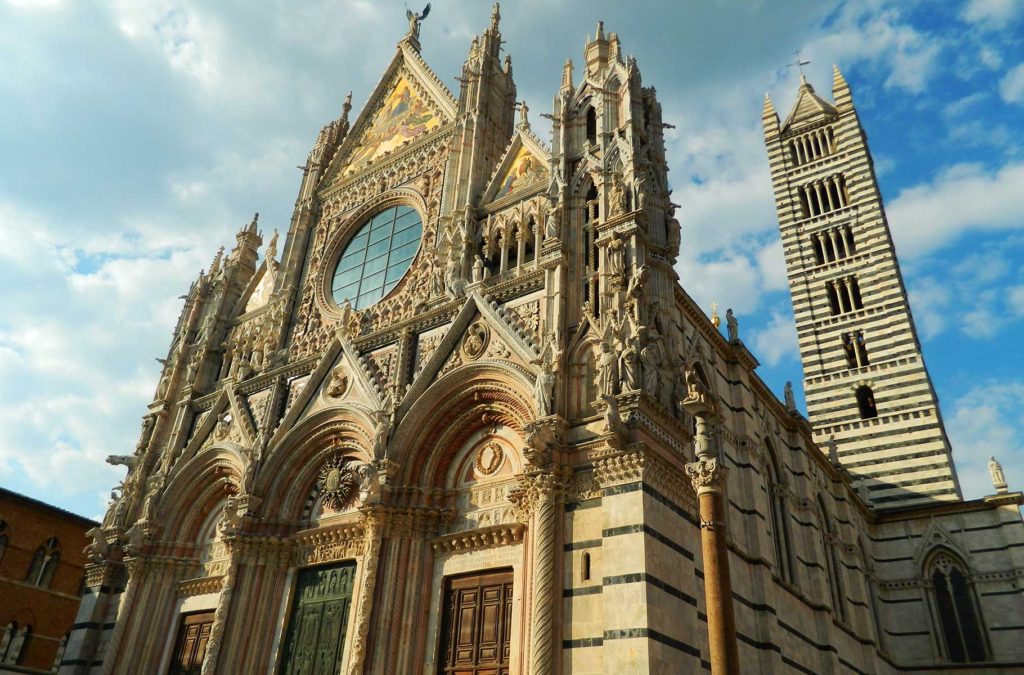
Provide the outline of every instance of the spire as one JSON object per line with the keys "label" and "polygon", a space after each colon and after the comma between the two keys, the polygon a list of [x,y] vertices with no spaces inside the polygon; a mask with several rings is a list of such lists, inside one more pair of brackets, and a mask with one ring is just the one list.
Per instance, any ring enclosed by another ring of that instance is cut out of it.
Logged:
{"label": "spire", "polygon": [[252,220],[248,226],[246,230],[246,234],[257,234],[258,221],[259,217],[259,211],[255,212]]}
{"label": "spire", "polygon": [[573,64],[572,59],[567,59],[563,67],[563,71],[561,87],[563,91],[568,90],[570,91],[574,89],[573,78]]}
{"label": "spire", "polygon": [[764,99],[764,103],[762,111],[762,123],[766,131],[770,128],[773,128],[777,133],[779,124],[779,117],[775,110],[769,95],[766,91]]}
{"label": "spire", "polygon": [[605,39],[604,30],[604,26],[603,21],[598,20],[597,27],[595,39],[599,41]]}
{"label": "spire", "polygon": [[500,21],[500,4],[496,1],[492,7],[490,26],[491,30],[496,31],[498,30]]}
{"label": "spire", "polygon": [[222,245],[218,250],[212,263],[211,264],[209,274],[212,277],[219,271],[225,249]]}
{"label": "spire", "polygon": [[833,98],[836,108],[841,109],[852,107],[852,93],[846,80],[837,65],[833,65],[833,79],[832,88]]}
{"label": "spire", "polygon": [[806,123],[811,123],[837,115],[837,111],[834,106],[817,95],[813,87],[807,80],[802,71],[796,101],[782,128],[786,129],[794,125],[801,126]]}

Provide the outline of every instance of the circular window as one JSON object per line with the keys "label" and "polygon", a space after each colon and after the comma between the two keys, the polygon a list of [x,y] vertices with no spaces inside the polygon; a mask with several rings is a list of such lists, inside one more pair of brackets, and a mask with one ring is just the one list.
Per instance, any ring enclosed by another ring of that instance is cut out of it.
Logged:
{"label": "circular window", "polygon": [[333,298],[339,305],[348,300],[354,308],[361,309],[376,303],[391,291],[409,268],[418,248],[422,234],[422,220],[414,208],[396,205],[377,214],[359,229],[344,249],[335,271],[332,287]]}

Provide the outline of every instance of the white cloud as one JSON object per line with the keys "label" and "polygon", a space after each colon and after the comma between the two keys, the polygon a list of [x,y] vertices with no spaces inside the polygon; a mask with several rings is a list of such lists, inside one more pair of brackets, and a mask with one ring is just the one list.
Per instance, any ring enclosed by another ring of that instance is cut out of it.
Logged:
{"label": "white cloud", "polygon": [[1017,0],[968,0],[961,14],[961,18],[970,23],[988,24],[994,27],[1002,27],[1021,12],[1022,4]]}
{"label": "white cloud", "polygon": [[773,312],[771,319],[767,325],[752,331],[754,352],[766,365],[773,367],[777,365],[784,359],[790,359],[799,360],[797,333],[792,313]]}
{"label": "white cloud", "polygon": [[1024,103],[1024,63],[1020,63],[1009,70],[1000,82],[999,88],[1001,98],[1008,103]]}
{"label": "white cloud", "polygon": [[977,164],[961,164],[946,168],[933,180],[904,189],[889,205],[887,212],[898,251],[902,256],[918,256],[954,242],[966,232],[1024,228],[1024,221],[1019,217],[1024,210],[1024,163],[1010,162],[995,170],[988,170]]}
{"label": "white cloud", "polygon": [[953,402],[946,424],[964,495],[969,499],[995,493],[986,467],[989,456],[995,456],[1001,463],[1011,490],[1024,489],[1024,418],[1018,413],[1024,406],[1024,383],[1017,381],[994,380],[980,384]]}
{"label": "white cloud", "polygon": [[1006,289],[1007,302],[1010,309],[1016,316],[1024,316],[1024,285],[1010,287]]}

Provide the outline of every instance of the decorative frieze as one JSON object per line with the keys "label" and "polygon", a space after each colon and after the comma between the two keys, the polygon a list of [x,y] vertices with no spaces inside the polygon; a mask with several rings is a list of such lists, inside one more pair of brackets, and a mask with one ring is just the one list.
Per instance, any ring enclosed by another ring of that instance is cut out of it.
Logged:
{"label": "decorative frieze", "polygon": [[515,544],[522,542],[526,527],[521,523],[495,525],[462,533],[456,533],[437,538],[431,542],[434,551],[441,554],[470,551]]}

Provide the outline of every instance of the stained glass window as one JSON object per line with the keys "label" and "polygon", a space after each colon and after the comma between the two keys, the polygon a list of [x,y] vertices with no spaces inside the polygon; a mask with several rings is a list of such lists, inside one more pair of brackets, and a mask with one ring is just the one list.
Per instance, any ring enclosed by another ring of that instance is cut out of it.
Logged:
{"label": "stained glass window", "polygon": [[378,213],[359,229],[345,247],[337,265],[333,279],[332,294],[338,305],[348,300],[354,308],[361,309],[376,303],[393,289],[409,268],[418,249],[422,233],[422,221],[415,209],[407,206],[395,206]]}

